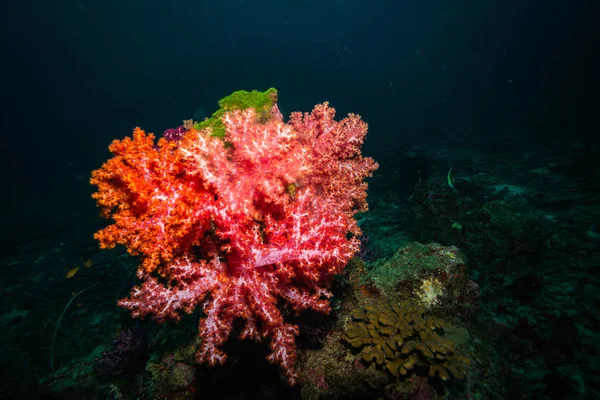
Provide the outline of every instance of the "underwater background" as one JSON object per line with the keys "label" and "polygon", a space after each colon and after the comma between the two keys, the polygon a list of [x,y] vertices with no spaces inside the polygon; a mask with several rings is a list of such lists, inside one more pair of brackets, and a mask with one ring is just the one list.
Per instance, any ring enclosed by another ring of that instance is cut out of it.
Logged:
{"label": "underwater background", "polygon": [[[335,0],[262,1],[136,0],[27,0],[0,4],[2,52],[1,232],[0,399],[600,399],[600,181],[598,123],[599,88],[592,2],[583,0],[381,1]],[[223,199],[243,199],[254,211],[245,215]],[[201,154],[194,145],[205,140],[213,150]],[[260,193],[276,181],[277,198]],[[164,140],[150,143],[147,137],[137,127]],[[234,153],[245,145],[249,148],[246,160]],[[141,295],[131,289],[147,283]]]}

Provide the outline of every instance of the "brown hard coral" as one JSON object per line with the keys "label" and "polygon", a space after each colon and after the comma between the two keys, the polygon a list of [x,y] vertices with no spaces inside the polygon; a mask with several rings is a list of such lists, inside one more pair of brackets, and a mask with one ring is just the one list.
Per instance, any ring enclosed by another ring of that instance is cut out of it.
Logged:
{"label": "brown hard coral", "polygon": [[464,380],[470,359],[458,351],[455,342],[446,336],[446,331],[449,326],[443,319],[429,315],[426,307],[408,300],[389,302],[379,300],[353,311],[352,321],[347,324],[343,340],[353,348],[360,351],[360,357],[364,362],[374,364],[380,368],[385,368],[392,376],[399,377],[428,372],[429,377],[438,377],[446,381],[451,377]]}

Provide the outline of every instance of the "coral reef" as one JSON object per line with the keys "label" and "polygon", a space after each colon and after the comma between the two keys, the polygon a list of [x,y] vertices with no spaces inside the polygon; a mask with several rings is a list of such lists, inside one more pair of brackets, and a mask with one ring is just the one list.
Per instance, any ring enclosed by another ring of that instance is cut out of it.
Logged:
{"label": "coral reef", "polygon": [[121,377],[127,375],[146,362],[148,355],[148,337],[146,332],[141,328],[136,327],[122,330],[113,341],[110,350],[103,352],[101,356],[96,359],[94,367],[96,373],[101,377]]}
{"label": "coral reef", "polygon": [[331,282],[358,250],[360,230],[354,217],[357,212],[367,210],[365,179],[379,166],[374,160],[361,155],[361,148],[368,128],[358,115],[350,114],[340,121],[335,121],[335,110],[326,103],[318,105],[309,113],[294,112],[285,123],[276,103],[276,90],[270,89],[263,93],[239,91],[220,101],[220,110],[209,119],[197,124],[176,141],[161,138],[156,145],[153,136],[136,127],[132,137],[114,141],[109,148],[114,156],[92,174],[91,183],[99,188],[93,195],[104,216],[115,222],[94,234],[103,249],[124,245],[130,254],[140,256],[142,262],[137,274],[143,283],[132,290],[130,297],[119,301],[120,306],[130,309],[134,317],[154,316],[160,323],[168,319],[180,320],[182,312],[190,314],[201,304],[204,312],[199,325],[199,335],[203,338],[197,361],[212,365],[223,364],[228,355],[221,349],[232,333],[235,320],[246,323],[239,337],[270,342],[269,361],[280,366],[290,382],[294,383],[298,326],[287,322],[278,304],[284,304],[295,312],[310,310],[328,313]]}
{"label": "coral reef", "polygon": [[376,301],[354,310],[351,321],[347,326],[343,340],[355,349],[360,349],[360,356],[363,361],[383,367],[392,375],[398,377],[407,376],[412,373],[418,374],[420,370],[427,370],[430,377],[438,377],[445,381],[453,377],[464,380],[470,360],[458,350],[455,341],[447,337],[446,330],[450,327],[444,320],[427,314],[427,308],[414,302],[405,300],[397,302]]}
{"label": "coral reef", "polygon": [[416,300],[428,308],[436,308],[454,316],[475,314],[476,309],[475,301],[479,295],[479,290],[475,282],[470,280],[467,271],[467,260],[463,253],[454,246],[443,246],[436,243],[424,244],[416,242],[411,242],[399,248],[393,256],[383,262],[377,263],[365,279],[365,283],[376,288],[388,296],[399,295],[404,298]]}
{"label": "coral reef", "polygon": [[481,209],[489,215],[491,225],[505,235],[522,243],[533,243],[532,225],[528,218],[516,212],[515,208],[504,202],[495,200],[487,203]]}
{"label": "coral reef", "polygon": [[193,364],[187,363],[178,358],[176,354],[165,354],[159,362],[149,362],[146,368],[152,377],[152,387],[154,395],[162,398],[181,399],[193,398],[196,391],[195,368]]}

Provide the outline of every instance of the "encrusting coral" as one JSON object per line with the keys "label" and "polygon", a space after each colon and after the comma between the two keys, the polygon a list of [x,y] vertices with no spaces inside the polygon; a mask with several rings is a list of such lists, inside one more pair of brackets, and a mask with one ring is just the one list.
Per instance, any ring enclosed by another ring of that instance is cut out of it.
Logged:
{"label": "encrusting coral", "polygon": [[360,358],[367,363],[374,363],[379,367],[383,367],[391,374],[396,377],[427,371],[430,377],[437,377],[447,381],[451,376],[461,380],[465,378],[470,359],[458,351],[454,341],[446,337],[446,330],[449,326],[443,319],[427,314],[428,309],[418,303],[406,300],[390,302],[379,300],[353,311],[352,321],[347,324],[343,340],[356,349],[361,349]]}

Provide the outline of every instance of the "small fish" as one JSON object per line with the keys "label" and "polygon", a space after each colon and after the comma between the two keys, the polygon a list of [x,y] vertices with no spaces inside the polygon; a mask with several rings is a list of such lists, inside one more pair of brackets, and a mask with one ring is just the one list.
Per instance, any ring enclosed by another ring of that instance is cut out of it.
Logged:
{"label": "small fish", "polygon": [[447,177],[448,186],[456,190],[455,186],[455,182],[454,177],[452,174],[452,166],[448,172]]}
{"label": "small fish", "polygon": [[84,266],[88,268],[91,267],[93,265],[93,261],[90,259],[86,261],[84,265],[86,265]]}
{"label": "small fish", "polygon": [[66,278],[68,279],[73,277],[78,271],[81,268],[77,267],[68,271],[67,275],[66,273]]}

